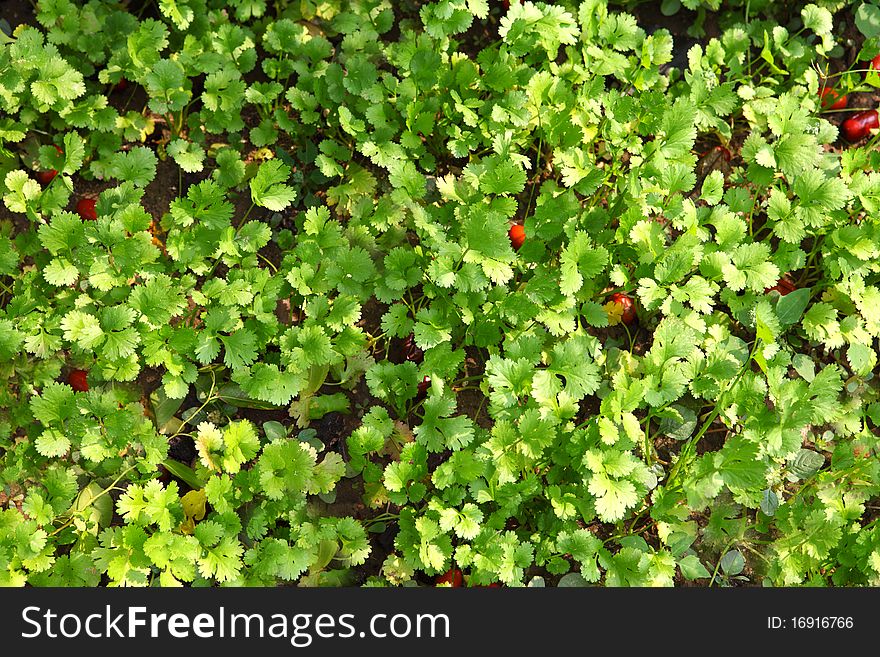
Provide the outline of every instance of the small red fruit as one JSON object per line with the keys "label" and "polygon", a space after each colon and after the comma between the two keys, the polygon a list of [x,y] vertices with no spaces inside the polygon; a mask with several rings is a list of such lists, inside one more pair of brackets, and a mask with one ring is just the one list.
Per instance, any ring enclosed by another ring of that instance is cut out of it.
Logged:
{"label": "small red fruit", "polygon": [[[58,171],[54,169],[48,170],[43,170],[35,172],[35,176],[40,183],[44,185],[48,185],[57,175]],[[59,155],[62,155],[63,153],[62,149],[56,145],[53,145]]]}
{"label": "small red fruit", "polygon": [[39,183],[43,185],[48,185],[54,179],[58,172],[54,168],[49,170],[41,170],[36,172],[35,176]]}
{"label": "small red fruit", "polygon": [[879,54],[873,58],[870,63],[870,68],[875,70],[880,71],[880,54]]}
{"label": "small red fruit", "polygon": [[128,82],[125,78],[121,78],[113,87],[114,91],[121,91],[125,90],[128,86]]}
{"label": "small red fruit", "polygon": [[784,277],[779,279],[776,285],[766,289],[765,294],[773,290],[778,291],[780,295],[784,296],[794,291],[796,288],[793,282],[786,277]]}
{"label": "small red fruit", "polygon": [[87,392],[89,389],[87,378],[87,372],[79,369],[73,369],[68,376],[68,382],[75,391],[82,392]]}
{"label": "small red fruit", "polygon": [[77,202],[76,209],[77,212],[83,220],[89,220],[93,221],[97,220],[96,202],[95,199],[89,198],[82,198]]}
{"label": "small red fruit", "polygon": [[510,227],[508,232],[512,247],[514,250],[518,251],[523,244],[526,238],[525,233],[524,226],[520,224],[515,224]]}
{"label": "small red fruit", "polygon": [[457,568],[451,568],[445,574],[435,577],[435,585],[447,585],[451,587],[463,587],[463,574],[461,570]]}
{"label": "small red fruit", "polygon": [[713,150],[720,153],[724,157],[725,161],[730,162],[732,158],[731,152],[728,148],[718,145]]}
{"label": "small red fruit", "polygon": [[869,135],[871,130],[880,128],[880,121],[878,121],[878,110],[867,110],[855,114],[842,123],[841,127],[843,135],[849,142],[856,142]]}
{"label": "small red fruit", "polygon": [[837,90],[831,87],[825,87],[820,90],[821,105],[823,109],[838,110],[846,108],[847,104],[847,96],[844,94],[839,94]]}
{"label": "small red fruit", "polygon": [[730,150],[724,146],[717,145],[707,151],[703,152],[700,156],[702,158],[706,157],[713,153],[717,153],[719,155],[724,158],[725,161],[730,162],[732,158],[732,154]]}
{"label": "small red fruit", "polygon": [[614,293],[609,297],[609,301],[619,305],[622,307],[621,320],[624,324],[631,324],[636,318],[636,311],[634,301],[629,295],[622,293]]}

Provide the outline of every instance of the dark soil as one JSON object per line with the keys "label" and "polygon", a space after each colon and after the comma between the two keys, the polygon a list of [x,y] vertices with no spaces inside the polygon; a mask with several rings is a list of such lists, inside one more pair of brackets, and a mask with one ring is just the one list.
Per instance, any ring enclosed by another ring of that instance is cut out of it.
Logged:
{"label": "dark soil", "polygon": [[161,220],[162,216],[169,211],[171,202],[179,196],[181,191],[176,165],[171,158],[158,162],[156,178],[146,187],[142,203],[147,212],[157,221]]}
{"label": "dark soil", "polygon": [[197,451],[193,439],[189,436],[180,435],[169,438],[168,442],[169,446],[168,456],[173,459],[187,465],[191,465],[197,456]]}
{"label": "dark soil", "polygon": [[26,0],[3,0],[0,3],[0,19],[5,19],[13,30],[20,24],[24,24],[36,27],[40,27],[36,19],[31,3]]}
{"label": "dark soil", "polygon": [[697,455],[720,450],[723,446],[731,430],[721,422],[716,420],[709,428],[696,445],[696,451]]}
{"label": "dark soil", "polygon": [[470,418],[474,423],[484,429],[491,429],[492,422],[487,413],[488,400],[480,391],[473,388],[468,388],[457,392],[458,412]]}

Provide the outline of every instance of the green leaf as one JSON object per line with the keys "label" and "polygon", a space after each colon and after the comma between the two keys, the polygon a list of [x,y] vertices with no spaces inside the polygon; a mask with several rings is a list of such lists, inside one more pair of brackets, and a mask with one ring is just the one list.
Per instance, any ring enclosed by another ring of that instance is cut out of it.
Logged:
{"label": "green leaf", "polygon": [[787,326],[795,324],[800,320],[809,303],[811,292],[810,288],[800,288],[788,294],[780,296],[776,303],[776,312],[780,322],[783,326]]}
{"label": "green leaf", "polygon": [[63,164],[59,170],[66,174],[71,175],[81,168],[84,160],[85,152],[85,145],[83,140],[76,132],[70,132],[64,135]]}
{"label": "green leaf", "polygon": [[64,336],[67,341],[75,342],[81,349],[92,349],[100,345],[104,340],[105,336],[98,319],[93,315],[77,310],[72,310],[64,316],[61,322],[61,326],[64,331]]}
{"label": "green leaf", "polygon": [[70,440],[60,430],[54,429],[47,429],[36,438],[35,445],[38,452],[44,456],[49,457],[58,457],[67,453],[71,446]]}
{"label": "green leaf", "polygon": [[128,181],[139,187],[146,187],[155,177],[156,173],[157,159],[152,150],[145,147],[137,146],[126,152],[117,152],[110,159],[107,170],[108,175],[124,181]]}
{"label": "green leaf", "polygon": [[763,492],[760,507],[761,511],[768,516],[774,516],[779,505],[779,502],[777,494],[770,487]]}
{"label": "green leaf", "polygon": [[27,173],[21,170],[10,171],[5,175],[4,185],[7,191],[3,198],[5,205],[11,212],[22,213],[27,212],[29,203],[40,196],[40,187],[38,183],[28,177]]}
{"label": "green leaf", "polygon": [[692,554],[684,557],[677,562],[681,572],[682,576],[691,581],[699,579],[709,578],[711,574],[706,568],[700,560],[698,556]]}
{"label": "green leaf", "polygon": [[742,554],[737,550],[730,550],[723,555],[720,561],[721,569],[727,576],[734,576],[740,574],[743,570],[745,566],[745,560]]}
{"label": "green leaf", "polygon": [[178,29],[185,30],[189,27],[194,17],[194,12],[192,8],[188,6],[187,1],[169,0],[159,0],[159,7],[162,14],[170,19]]}
{"label": "green leaf", "polygon": [[800,449],[789,461],[788,466],[790,471],[799,479],[808,479],[818,472],[821,467],[823,467],[825,460],[821,455],[814,451],[805,449]]}
{"label": "green leaf", "polygon": [[880,36],[880,6],[866,2],[860,4],[855,13],[855,20],[856,26],[865,37],[871,39]]}
{"label": "green leaf", "polygon": [[721,200],[724,189],[724,177],[721,171],[717,170],[713,170],[709,174],[703,181],[701,193],[701,198],[709,205],[715,205]]}
{"label": "green leaf", "polygon": [[588,581],[579,573],[568,573],[560,578],[557,585],[559,587],[588,587],[589,585]]}
{"label": "green leaf", "polygon": [[162,461],[162,465],[175,477],[181,480],[193,489],[198,490],[204,487],[205,484],[192,468],[173,459],[167,459]]}
{"label": "green leaf", "polygon": [[189,173],[195,173],[203,170],[203,165],[205,157],[205,153],[201,146],[193,142],[182,139],[174,139],[167,147],[168,154],[172,156],[175,161],[182,170]]}
{"label": "green leaf", "polygon": [[257,409],[270,410],[279,408],[279,405],[271,402],[252,398],[244,392],[241,386],[235,383],[229,383],[220,387],[215,393],[219,399],[226,403],[236,407]]}
{"label": "green leaf", "polygon": [[572,45],[576,43],[579,30],[575,18],[562,7],[540,3],[525,2],[512,4],[500,23],[499,34],[514,54],[521,56],[533,51],[537,47],[543,48],[548,58],[552,60],[556,58],[560,45]]}
{"label": "green leaf", "polygon": [[515,194],[521,192],[525,187],[526,175],[521,166],[514,164],[510,159],[491,159],[485,162],[486,167],[480,178],[480,190],[487,194]]}
{"label": "green leaf", "polygon": [[587,281],[597,276],[604,268],[608,261],[608,251],[603,247],[594,247],[591,240],[585,233],[576,232],[573,238],[563,250],[561,258],[561,272],[560,289],[562,293],[571,296],[577,294]]}
{"label": "green leaf", "polygon": [[64,258],[55,258],[43,269],[43,276],[47,282],[55,286],[61,287],[71,285],[79,278],[79,271],[77,267]]}
{"label": "green leaf", "polygon": [[678,404],[674,404],[669,407],[664,414],[659,427],[660,432],[676,440],[682,441],[687,440],[692,436],[697,424],[697,417],[695,412],[691,409],[685,406]]}
{"label": "green leaf", "polygon": [[681,0],[663,0],[661,4],[661,13],[665,16],[671,16],[676,14],[681,8]]}
{"label": "green leaf", "polygon": [[255,204],[273,211],[281,211],[290,205],[296,198],[296,191],[288,185],[284,184],[290,176],[290,168],[278,160],[272,159],[261,163],[256,175],[250,182],[251,198]]}
{"label": "green leaf", "polygon": [[[801,12],[805,28],[813,31],[818,35],[830,33],[833,27],[833,16],[829,10],[811,3],[805,6]],[[857,26],[858,24],[858,16],[859,12],[857,10]]]}

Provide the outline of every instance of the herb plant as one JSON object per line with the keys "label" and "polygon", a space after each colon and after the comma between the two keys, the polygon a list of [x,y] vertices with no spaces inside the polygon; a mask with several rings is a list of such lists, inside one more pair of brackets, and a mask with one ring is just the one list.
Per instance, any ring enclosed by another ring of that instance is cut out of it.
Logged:
{"label": "herb plant", "polygon": [[877,114],[880,7],[876,2],[663,2],[662,13],[681,17],[683,30],[655,29],[638,3],[451,0],[417,3],[370,0],[118,3],[41,0],[0,44],[0,389],[0,584],[47,586],[367,585],[521,586],[536,582],[614,585],[880,585],[877,339],[880,335],[880,185]]}

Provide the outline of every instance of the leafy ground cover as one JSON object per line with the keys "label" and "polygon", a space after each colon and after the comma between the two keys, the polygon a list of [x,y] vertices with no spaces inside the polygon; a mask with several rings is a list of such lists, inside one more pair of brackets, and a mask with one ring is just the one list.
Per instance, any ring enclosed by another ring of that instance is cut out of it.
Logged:
{"label": "leafy ground cover", "polygon": [[691,1],[608,6],[604,0],[576,2],[189,0],[122,2],[42,0],[33,5],[8,1],[0,44],[0,585],[139,586],[296,584],[301,586],[880,585],[877,340],[880,330],[880,185],[877,112],[880,83],[880,6],[874,1],[794,3]]}

